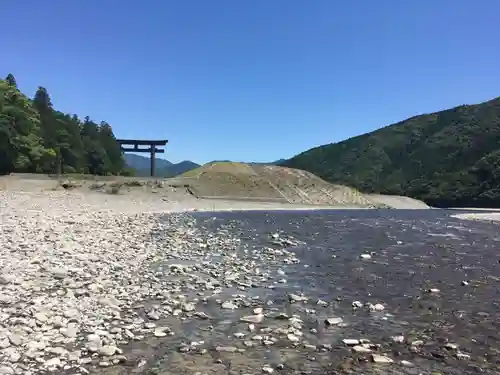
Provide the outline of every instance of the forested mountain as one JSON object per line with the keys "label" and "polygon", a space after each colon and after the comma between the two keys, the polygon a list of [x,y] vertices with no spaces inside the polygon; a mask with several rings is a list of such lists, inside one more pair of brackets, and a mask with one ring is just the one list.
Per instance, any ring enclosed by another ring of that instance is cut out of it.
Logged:
{"label": "forested mountain", "polygon": [[296,156],[280,164],[285,166],[307,170],[331,182],[347,184],[366,192],[405,195],[421,199],[432,205],[440,207],[453,206],[460,207],[500,207],[500,97],[490,101],[475,105],[465,105],[435,113],[417,116],[393,125],[337,143],[313,148]]}
{"label": "forested mountain", "polygon": [[[136,170],[140,170],[147,169],[149,172],[151,160],[150,157],[139,155],[126,153],[124,156],[125,163],[130,167]],[[170,161],[156,157],[155,161],[156,163],[156,168],[159,169],[172,165]]]}
{"label": "forested mountain", "polygon": [[[174,177],[188,171],[199,167],[200,165],[191,161],[184,161],[177,163],[173,163],[167,160],[156,157],[155,172],[156,177]],[[150,176],[150,164],[151,160],[150,157],[132,154],[125,154],[124,158],[127,165],[135,170],[135,175],[138,176],[145,177]]]}
{"label": "forested mountain", "polygon": [[111,127],[108,123],[104,122],[97,124],[87,117],[82,121],[75,115],[71,115],[60,112],[53,108],[49,94],[44,87],[39,87],[32,100],[18,90],[15,78],[10,73],[5,80],[0,80],[0,174],[7,174],[13,172],[38,173],[83,173],[100,175],[113,174],[127,174],[127,170],[120,147],[116,140]]}

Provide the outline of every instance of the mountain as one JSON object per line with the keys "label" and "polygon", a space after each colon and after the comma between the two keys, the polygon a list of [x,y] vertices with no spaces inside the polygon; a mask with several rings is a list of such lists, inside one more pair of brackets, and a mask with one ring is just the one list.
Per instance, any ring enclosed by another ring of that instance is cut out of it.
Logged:
{"label": "mountain", "polygon": [[[146,156],[131,154],[124,154],[124,158],[127,165],[132,168],[137,170],[144,169],[150,169],[150,158]],[[156,168],[158,169],[170,166],[173,164],[169,161],[164,159],[156,158]]]}
{"label": "mountain", "polygon": [[191,161],[183,161],[178,163],[177,163],[157,170],[157,175],[163,177],[174,177],[181,174],[194,169],[200,167],[200,165]]}
{"label": "mountain", "polygon": [[[183,161],[179,163],[173,163],[164,159],[156,158],[156,177],[173,177],[201,166],[199,164],[189,161]],[[149,157],[132,154],[125,154],[124,158],[127,165],[135,170],[137,176],[150,176],[150,159]]]}
{"label": "mountain", "polygon": [[431,205],[439,207],[500,207],[500,97],[486,102],[474,105],[464,105],[434,113],[416,116],[395,124],[337,143],[316,147],[297,155],[280,164],[284,166],[303,169],[317,175],[330,182],[350,185],[364,192],[403,195],[420,199]]}

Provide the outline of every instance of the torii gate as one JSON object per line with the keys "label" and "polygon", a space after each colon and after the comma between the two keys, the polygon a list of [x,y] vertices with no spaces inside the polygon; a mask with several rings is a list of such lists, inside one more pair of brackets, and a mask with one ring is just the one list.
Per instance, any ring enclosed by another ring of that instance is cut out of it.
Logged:
{"label": "torii gate", "polygon": [[[117,141],[120,145],[122,152],[150,153],[150,159],[151,163],[150,170],[151,177],[155,177],[155,153],[164,153],[164,150],[156,147],[161,147],[165,146],[168,142],[168,140],[146,140],[124,139],[117,139]],[[139,148],[139,146],[149,146],[149,148]]]}

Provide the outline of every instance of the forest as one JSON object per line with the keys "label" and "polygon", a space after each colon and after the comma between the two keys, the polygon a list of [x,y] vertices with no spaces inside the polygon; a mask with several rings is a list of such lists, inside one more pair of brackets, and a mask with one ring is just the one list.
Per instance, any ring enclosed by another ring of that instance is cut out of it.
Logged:
{"label": "forest", "polygon": [[337,143],[320,146],[298,154],[280,165],[307,170],[331,182],[349,185],[357,188],[364,192],[410,196],[424,201],[436,207],[500,207],[500,97],[477,105],[464,105],[434,113],[416,116],[395,124]]}
{"label": "forest", "polygon": [[68,174],[119,175],[128,175],[134,172],[126,166],[119,144],[118,145],[111,126],[104,121],[97,123],[86,117],[82,120],[76,115],[63,113],[54,108],[49,94],[46,88],[39,86],[32,99],[21,92],[18,88],[15,77],[9,73],[4,80],[0,80],[0,175],[14,172],[23,173]]}

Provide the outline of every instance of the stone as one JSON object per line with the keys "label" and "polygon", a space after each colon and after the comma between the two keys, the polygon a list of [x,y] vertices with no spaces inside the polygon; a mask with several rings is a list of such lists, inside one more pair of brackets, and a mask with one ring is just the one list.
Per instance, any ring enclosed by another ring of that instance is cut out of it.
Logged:
{"label": "stone", "polygon": [[34,318],[38,321],[43,323],[47,322],[48,318],[46,314],[41,312],[39,312],[34,314]]}
{"label": "stone", "polygon": [[297,336],[293,334],[288,334],[287,337],[289,341],[296,343],[300,341],[300,338]]}
{"label": "stone", "polygon": [[240,318],[240,321],[248,323],[261,323],[264,319],[264,315],[262,314],[256,314],[258,315],[254,315],[244,316]]}
{"label": "stone", "polygon": [[110,345],[104,345],[98,351],[101,356],[113,356],[116,352],[117,354],[118,349],[116,346]]}
{"label": "stone", "polygon": [[10,347],[11,344],[8,338],[7,337],[3,337],[5,338],[0,339],[0,349],[5,349],[9,347]]}
{"label": "stone", "polygon": [[355,339],[344,339],[342,340],[345,345],[352,346],[359,345],[359,340]]}
{"label": "stone", "polygon": [[48,360],[44,363],[45,366],[49,368],[60,367],[61,365],[61,361],[59,358],[55,357]]}
{"label": "stone", "polygon": [[61,328],[60,331],[61,334],[69,338],[73,338],[77,336],[78,330],[79,328],[77,323],[69,323],[67,327],[65,328]]}
{"label": "stone", "polygon": [[397,335],[399,336],[392,336],[391,339],[394,343],[400,343],[400,344],[405,342],[405,337],[401,335]]}
{"label": "stone", "polygon": [[343,319],[338,317],[333,317],[325,319],[325,323],[327,326],[331,326],[338,325],[343,322]]}
{"label": "stone", "polygon": [[352,303],[352,307],[356,309],[357,308],[362,308],[363,306],[363,304],[359,301],[353,301]]}
{"label": "stone", "polygon": [[225,301],[227,302],[222,303],[221,308],[226,309],[236,309],[239,307],[230,301]]}
{"label": "stone", "polygon": [[307,302],[308,300],[308,298],[304,296],[302,296],[295,294],[290,293],[288,296],[290,303],[299,302]]}
{"label": "stone", "polygon": [[272,367],[265,365],[267,366],[262,367],[262,372],[265,374],[271,374],[275,371],[274,370]]}
{"label": "stone", "polygon": [[375,354],[371,354],[372,361],[375,363],[382,364],[389,364],[394,362],[392,359],[386,356]]}
{"label": "stone", "polygon": [[8,335],[8,338],[10,342],[13,346],[19,346],[23,344],[23,339],[20,335],[12,333],[13,334]]}
{"label": "stone", "polygon": [[359,353],[370,353],[373,351],[370,348],[366,347],[363,345],[356,345],[352,347],[352,349],[353,351]]}
{"label": "stone", "polygon": [[196,305],[193,303],[185,303],[183,306],[182,310],[186,312],[190,312],[195,310],[196,309]]}
{"label": "stone", "polygon": [[238,350],[237,347],[231,346],[218,346],[214,349],[218,352],[228,352],[233,353],[237,351]]}
{"label": "stone", "polygon": [[384,310],[385,309],[384,305],[383,305],[379,303],[375,304],[369,304],[369,310],[373,312],[380,312]]}
{"label": "stone", "polygon": [[80,315],[79,311],[75,309],[67,309],[63,312],[63,316],[68,319],[78,319]]}
{"label": "stone", "polygon": [[15,373],[15,372],[13,368],[9,366],[3,365],[0,364],[0,375],[14,375]]}

